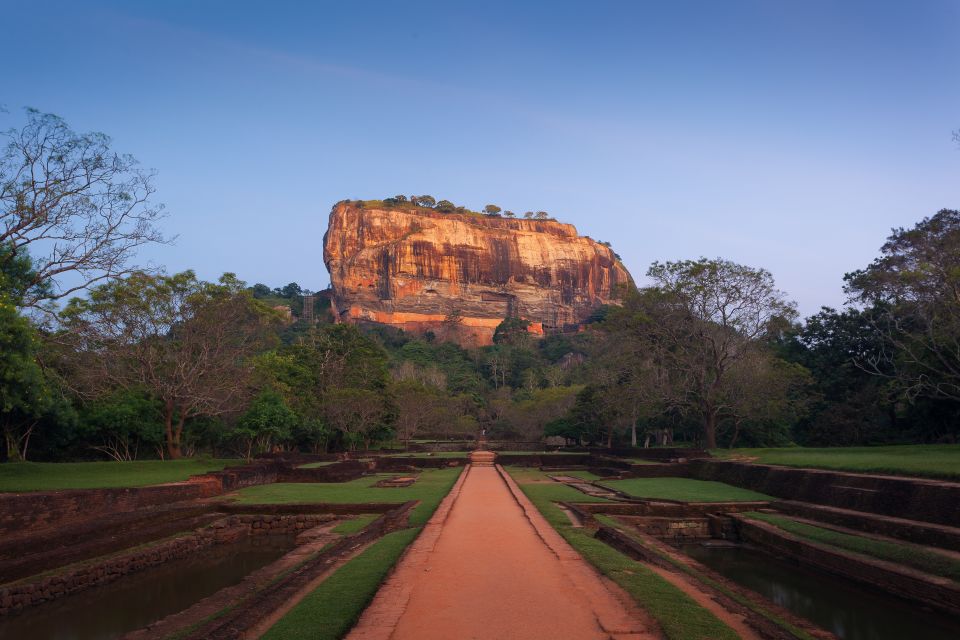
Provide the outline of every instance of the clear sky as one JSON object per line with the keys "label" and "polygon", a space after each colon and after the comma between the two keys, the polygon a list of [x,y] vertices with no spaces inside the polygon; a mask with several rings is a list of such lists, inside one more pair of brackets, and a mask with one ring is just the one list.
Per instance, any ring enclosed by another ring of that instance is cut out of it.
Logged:
{"label": "clear sky", "polygon": [[116,146],[157,170],[158,199],[169,208],[164,230],[180,236],[175,246],[147,250],[143,256],[174,271],[192,267],[207,279],[231,270],[247,281],[277,286],[293,281],[317,290],[329,282],[322,260],[322,238],[331,204],[340,200],[426,193],[477,209],[490,202],[515,211],[546,210],[594,238],[610,241],[639,281],[651,261],[716,256],[769,269],[805,315],[842,302],[842,275],[871,261],[892,226],[908,226],[942,208],[960,208],[960,149],[950,136],[960,125],[960,3],[955,0],[855,1],[468,2],[327,2],[153,1],[17,2],[2,0],[0,101],[11,113],[0,116],[2,128],[23,122],[22,106],[60,114],[76,129],[108,132]]}

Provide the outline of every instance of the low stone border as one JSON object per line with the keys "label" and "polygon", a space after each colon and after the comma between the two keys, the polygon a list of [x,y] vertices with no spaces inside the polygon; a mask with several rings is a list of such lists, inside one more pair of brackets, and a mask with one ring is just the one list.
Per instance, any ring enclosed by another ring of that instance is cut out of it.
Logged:
{"label": "low stone border", "polygon": [[872,588],[956,615],[960,615],[960,584],[947,578],[931,575],[890,562],[852,553],[800,538],[773,525],[734,514],[730,516],[734,521],[741,540],[792,559],[853,580]]}
{"label": "low stone border", "polygon": [[646,546],[615,528],[603,526],[596,532],[596,538],[632,558],[680,575],[696,584],[696,588],[707,594],[725,609],[742,616],[748,625],[764,638],[771,640],[795,640],[795,635],[762,615],[743,605],[721,591],[680,570],[663,556],[669,557],[693,569],[732,592],[753,602],[762,603],[762,607],[777,617],[821,640],[836,640],[835,636],[767,599],[757,593],[729,580],[693,559],[668,547],[651,536],[639,535],[645,540]]}
{"label": "low stone border", "polygon": [[346,554],[353,553],[389,532],[406,526],[409,513],[418,502],[410,501],[399,505],[393,505],[393,510],[381,516],[358,533],[345,537],[315,557],[246,599],[228,612],[184,636],[183,640],[235,640],[245,637],[246,633],[279,609],[289,606],[296,595],[303,592],[341,560]]}
{"label": "low stone border", "polygon": [[775,501],[771,506],[784,513],[898,539],[918,544],[932,546],[954,551],[960,551],[960,528],[881,515],[795,501]]}
{"label": "low stone border", "polygon": [[111,582],[131,573],[150,567],[191,556],[212,545],[235,542],[245,535],[260,535],[296,533],[334,519],[332,514],[313,514],[309,515],[241,515],[224,518],[213,524],[174,538],[77,565],[65,567],[56,572],[0,587],[0,616],[9,614],[30,606],[65,597],[86,589]]}
{"label": "low stone border", "polygon": [[690,462],[691,476],[698,479],[718,481],[783,499],[810,503],[956,527],[960,527],[960,482],[908,477],[853,473],[838,471],[725,461],[697,460]]}

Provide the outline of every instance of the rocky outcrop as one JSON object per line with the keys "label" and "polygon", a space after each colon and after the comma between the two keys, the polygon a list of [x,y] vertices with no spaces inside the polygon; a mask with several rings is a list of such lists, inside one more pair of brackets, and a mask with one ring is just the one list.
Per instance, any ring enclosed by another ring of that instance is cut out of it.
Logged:
{"label": "rocky outcrop", "polygon": [[416,207],[392,208],[348,201],[334,205],[324,239],[324,260],[331,276],[333,311],[339,321],[376,322],[416,332],[433,331],[465,344],[488,345],[498,324],[509,315],[530,320],[533,334],[576,330],[599,305],[615,301],[619,286],[630,282],[632,278],[610,248],[578,234],[574,226],[553,221],[501,218],[468,213],[443,213]]}

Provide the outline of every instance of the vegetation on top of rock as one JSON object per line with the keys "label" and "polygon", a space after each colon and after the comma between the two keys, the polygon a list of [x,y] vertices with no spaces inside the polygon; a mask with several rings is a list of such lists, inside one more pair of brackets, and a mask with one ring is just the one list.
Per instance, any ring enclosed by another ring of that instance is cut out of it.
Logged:
{"label": "vegetation on top of rock", "polygon": [[[367,200],[344,200],[345,203],[354,203],[361,207],[370,208],[409,209],[426,209],[439,212],[491,217],[504,217],[513,218],[517,215],[512,211],[505,211],[496,204],[486,204],[482,211],[476,211],[444,199],[438,201],[431,195],[413,196],[396,195],[388,198]],[[524,214],[525,219],[550,220],[557,220],[545,211],[529,211]]]}

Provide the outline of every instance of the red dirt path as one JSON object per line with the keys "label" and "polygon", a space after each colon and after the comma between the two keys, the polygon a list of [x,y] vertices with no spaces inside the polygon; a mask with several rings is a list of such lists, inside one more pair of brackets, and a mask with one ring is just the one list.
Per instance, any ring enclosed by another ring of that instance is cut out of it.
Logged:
{"label": "red dirt path", "polygon": [[625,639],[656,638],[640,611],[622,595],[610,591],[599,576],[546,522],[509,479],[505,481],[495,467],[470,467],[377,595],[347,639],[351,640],[498,639],[523,638],[578,639],[609,638]]}

